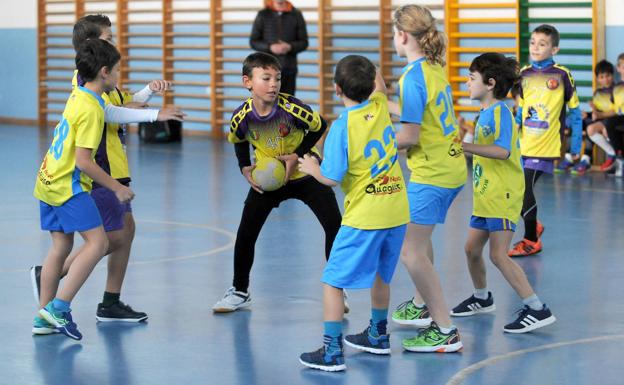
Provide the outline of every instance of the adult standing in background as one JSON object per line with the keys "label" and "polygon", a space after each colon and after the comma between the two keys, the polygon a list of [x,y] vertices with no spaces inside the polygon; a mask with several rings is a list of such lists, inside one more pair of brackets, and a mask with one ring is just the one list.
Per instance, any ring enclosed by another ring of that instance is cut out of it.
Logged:
{"label": "adult standing in background", "polygon": [[265,0],[265,8],[258,12],[253,25],[250,40],[250,45],[254,50],[275,55],[278,59],[282,67],[281,80],[281,92],[294,95],[296,87],[297,65],[297,54],[308,48],[308,35],[305,21],[301,12],[288,1],[284,0]]}

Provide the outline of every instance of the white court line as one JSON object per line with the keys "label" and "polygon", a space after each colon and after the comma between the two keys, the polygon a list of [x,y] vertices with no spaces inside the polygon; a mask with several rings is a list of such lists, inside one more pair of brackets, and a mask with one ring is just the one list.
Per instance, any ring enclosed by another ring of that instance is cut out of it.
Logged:
{"label": "white court line", "polygon": [[519,356],[524,354],[574,345],[589,344],[598,342],[609,341],[624,339],[624,334],[618,334],[620,335],[602,336],[582,339],[564,342],[554,343],[526,349],[519,350],[492,357],[478,362],[463,369],[456,373],[445,385],[459,385],[470,375],[477,371],[493,364]]}
{"label": "white court line", "polygon": [[[168,262],[172,262],[192,259],[215,254],[231,249],[235,245],[236,234],[221,228],[209,225],[170,221],[146,220],[136,220],[136,222],[143,223],[170,225],[210,230],[218,233],[224,235],[229,238],[229,242],[225,245],[201,252],[181,256],[133,262],[131,257],[129,264],[133,266],[138,265],[145,265]],[[11,270],[7,269],[0,269],[0,273],[21,273],[30,271],[30,267],[25,269],[15,269]],[[96,268],[100,268],[100,262],[96,267]]]}

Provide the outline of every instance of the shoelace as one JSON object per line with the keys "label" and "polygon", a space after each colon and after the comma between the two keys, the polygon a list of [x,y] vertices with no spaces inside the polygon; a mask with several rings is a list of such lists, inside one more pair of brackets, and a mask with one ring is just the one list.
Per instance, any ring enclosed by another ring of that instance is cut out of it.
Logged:
{"label": "shoelace", "polygon": [[530,307],[525,305],[524,307],[516,311],[516,314],[518,314],[518,318],[525,318],[528,313],[530,309]]}

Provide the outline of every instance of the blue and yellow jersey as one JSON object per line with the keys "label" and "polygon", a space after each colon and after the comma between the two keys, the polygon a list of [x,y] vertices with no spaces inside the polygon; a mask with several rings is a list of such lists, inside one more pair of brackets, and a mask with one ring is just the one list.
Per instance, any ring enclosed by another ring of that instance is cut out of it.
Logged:
{"label": "blue and yellow jersey", "polygon": [[98,95],[84,87],[78,87],[72,91],[64,110],[61,120],[55,128],[53,141],[45,156],[37,176],[34,192],[34,196],[38,199],[53,206],[59,206],[78,193],[91,191],[92,185],[92,179],[77,168],[75,155],[76,147],[92,149],[92,154],[94,158],[102,136],[104,121],[104,100]]}
{"label": "blue and yellow jersey", "polygon": [[617,84],[613,87],[613,100],[616,112],[620,115],[624,115],[624,81]]}
{"label": "blue and yellow jersey", "polygon": [[521,212],[525,188],[524,175],[521,159],[519,135],[512,112],[504,102],[498,102],[481,111],[475,129],[474,143],[480,145],[496,145],[506,149],[510,154],[508,158],[504,160],[488,158],[474,154],[473,159],[473,215],[488,218],[505,218],[517,224]]}
{"label": "blue and yellow jersey", "polygon": [[[95,159],[97,164],[105,171],[120,182],[126,184],[131,180],[130,175],[128,161],[125,149],[125,129],[116,123],[105,122],[104,132]],[[132,95],[128,93],[116,89],[108,93],[103,93],[102,97],[106,104],[111,104],[117,106],[121,106],[132,101]],[[72,88],[85,84],[79,78],[77,69],[76,69],[72,81]]]}
{"label": "blue and yellow jersey", "polygon": [[603,112],[616,111],[616,107],[614,103],[613,92],[613,87],[604,87],[596,90],[593,95],[592,100],[594,107],[597,111]]}
{"label": "blue and yellow jersey", "polygon": [[566,105],[572,110],[580,105],[573,78],[569,70],[563,66],[553,63],[541,69],[532,65],[526,66],[520,70],[521,85],[519,105],[522,109],[521,143],[522,155],[527,157],[546,158],[551,158],[555,159],[560,157],[562,133],[565,127]]}
{"label": "blue and yellow jersey", "polygon": [[369,100],[348,108],[334,121],[324,144],[324,159],[321,165],[321,173],[324,177],[340,182],[345,195],[344,204],[345,210],[342,221],[343,225],[366,230],[392,228],[409,222],[409,210],[406,192],[406,186],[398,160],[398,153],[395,133],[387,107],[387,98],[385,94],[378,92],[373,94]]}
{"label": "blue and yellow jersey", "polygon": [[[315,132],[321,129],[321,120],[320,115],[305,104],[291,95],[280,93],[277,101],[271,112],[265,116],[260,116],[253,107],[252,98],[248,99],[234,111],[230,123],[230,132],[227,140],[232,143],[249,142],[253,145],[256,159],[267,158],[272,158],[293,153],[300,145],[307,131]],[[307,176],[297,170],[290,179],[297,179]],[[313,147],[312,152],[319,154],[317,149]]]}
{"label": "blue and yellow jersey", "polygon": [[421,126],[419,142],[407,150],[407,164],[411,171],[410,181],[423,184],[427,184],[447,188],[455,188],[464,184],[467,176],[467,171],[459,134],[459,126],[454,111],[450,85],[447,80],[445,71],[439,64],[429,64],[423,58],[406,65],[399,80],[399,103],[401,110],[400,122],[417,124]]}

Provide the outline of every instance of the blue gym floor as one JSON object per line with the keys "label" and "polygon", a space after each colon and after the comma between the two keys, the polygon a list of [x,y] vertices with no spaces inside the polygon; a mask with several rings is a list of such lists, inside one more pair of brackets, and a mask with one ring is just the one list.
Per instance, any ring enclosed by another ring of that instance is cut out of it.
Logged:
{"label": "blue gym floor", "polygon": [[[404,352],[399,341],[416,330],[391,324],[392,356],[375,356],[346,348],[347,372],[325,373],[302,368],[297,359],[300,353],[318,348],[322,341],[322,312],[320,276],[324,265],[322,229],[309,209],[298,201],[288,201],[272,213],[259,238],[250,289],[254,303],[250,310],[215,316],[210,309],[231,284],[234,238],[248,185],[239,173],[231,144],[186,136],[182,144],[140,144],[132,134],[128,148],[136,199],[132,202],[138,229],[121,299],[150,316],[147,324],[96,324],[95,311],[104,289],[105,261],[101,262],[73,302],[73,316],[85,337],[79,343],[60,335],[32,337],[30,330],[36,309],[27,269],[33,264],[40,264],[50,244],[50,236],[39,229],[38,205],[32,194],[35,175],[50,141],[50,131],[41,133],[37,128],[0,125],[2,193],[0,212],[0,305],[4,312],[0,353],[0,384],[263,384],[561,384],[624,384],[621,347],[624,342],[624,305],[622,285],[624,274],[624,180],[596,173],[580,178],[569,176],[544,176],[537,184],[540,219],[546,224],[541,255],[518,260],[540,296],[559,318],[556,324],[526,335],[503,335],[502,326],[511,320],[522,302],[488,261],[489,283],[498,308],[491,314],[455,320],[464,341],[463,352],[450,354],[421,354]],[[471,209],[471,188],[468,184],[451,208],[445,224],[434,231],[435,266],[440,273],[447,300],[452,307],[471,294],[472,289],[463,252]],[[359,332],[367,326],[369,315],[368,291],[349,291],[351,310],[344,323],[346,333]],[[412,296],[413,286],[403,267],[398,265],[392,287],[392,307]]]}

